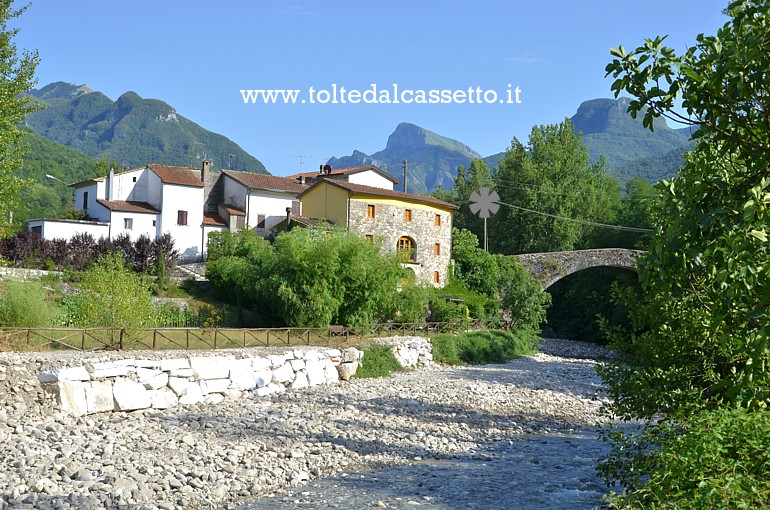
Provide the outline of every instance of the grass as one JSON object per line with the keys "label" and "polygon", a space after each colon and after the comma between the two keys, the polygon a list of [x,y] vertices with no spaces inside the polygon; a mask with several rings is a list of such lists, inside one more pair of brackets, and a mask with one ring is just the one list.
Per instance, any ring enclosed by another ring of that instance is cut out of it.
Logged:
{"label": "grass", "polygon": [[466,365],[504,363],[518,357],[535,354],[538,347],[538,337],[529,331],[490,330],[478,332],[467,332],[454,335],[446,334],[436,335],[431,338],[433,349],[433,359],[437,362],[452,365]]}
{"label": "grass", "polygon": [[385,377],[390,375],[394,372],[402,371],[403,369],[395,357],[391,347],[383,345],[372,344],[361,346],[361,349],[364,353],[362,361],[355,375],[358,378],[362,378]]}

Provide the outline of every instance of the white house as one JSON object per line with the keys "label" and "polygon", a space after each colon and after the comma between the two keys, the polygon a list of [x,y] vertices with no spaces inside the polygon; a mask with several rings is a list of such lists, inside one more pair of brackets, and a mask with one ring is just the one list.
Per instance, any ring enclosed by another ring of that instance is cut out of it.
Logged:
{"label": "white house", "polygon": [[259,234],[266,235],[274,225],[287,216],[287,206],[298,217],[300,212],[297,194],[307,188],[293,179],[243,172],[210,170],[209,161],[204,161],[201,169],[152,164],[117,174],[111,171],[110,175],[73,184],[75,208],[85,212],[92,221],[83,221],[40,218],[28,221],[28,227],[37,232],[45,239],[70,238],[79,233],[88,233],[96,238],[103,237],[113,239],[124,234],[135,240],[144,235],[155,238],[167,233],[171,235],[183,261],[192,261],[205,259],[208,234],[216,231],[252,228]]}
{"label": "white house", "polygon": [[167,233],[171,235],[183,261],[205,260],[208,234],[212,232],[248,228],[263,236],[267,235],[289,215],[301,219],[301,201],[296,197],[320,176],[351,183],[392,190],[398,180],[373,165],[333,170],[327,165],[320,174],[311,173],[280,177],[249,172],[211,170],[208,161],[204,161],[200,169],[153,164],[119,173],[112,172],[108,175],[73,184],[75,208],[85,212],[92,221],[63,220],[42,218],[29,220],[28,227],[46,239],[70,238],[79,233],[88,233],[97,239],[101,237],[112,239],[124,234],[135,240],[144,235],[155,238]]}
{"label": "white house", "polygon": [[292,178],[303,184],[311,185],[319,179],[324,178],[344,182],[392,190],[394,189],[394,185],[399,184],[398,180],[387,172],[373,165],[365,165],[345,168],[333,169],[328,165],[322,165],[317,172],[309,172],[299,173],[289,177]]}
{"label": "white house", "polygon": [[256,231],[260,235],[267,235],[272,228],[287,217],[287,207],[293,216],[301,216],[300,200],[296,196],[308,187],[288,178],[246,172],[222,171],[224,183],[224,203],[220,207],[218,212],[225,222],[229,222],[231,217],[236,216],[236,227],[241,228],[245,226]]}

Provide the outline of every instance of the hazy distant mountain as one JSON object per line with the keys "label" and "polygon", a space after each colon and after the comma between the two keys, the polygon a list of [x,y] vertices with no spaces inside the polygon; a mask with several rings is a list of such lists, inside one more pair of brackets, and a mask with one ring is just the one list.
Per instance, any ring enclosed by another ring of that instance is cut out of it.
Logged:
{"label": "hazy distant mountain", "polygon": [[408,159],[408,191],[418,193],[431,191],[440,185],[446,188],[452,187],[458,166],[469,166],[472,159],[481,157],[477,152],[461,142],[442,136],[413,124],[401,123],[389,137],[385,149],[370,155],[356,150],[349,156],[339,158],[333,157],[328,162],[333,168],[341,168],[366,164],[374,164],[390,173],[401,181],[403,180],[403,160]]}
{"label": "hazy distant mountain", "polygon": [[[633,177],[640,177],[653,182],[673,176],[684,161],[682,155],[692,147],[690,139],[690,128],[671,129],[662,118],[654,122],[654,133],[643,127],[641,113],[635,120],[627,112],[629,98],[615,99],[596,99],[583,102],[571,119],[577,132],[581,132],[592,164],[600,160],[601,155],[605,157],[608,173],[624,182]],[[501,152],[483,159],[492,169],[505,153]]]}
{"label": "hazy distant mountain", "polygon": [[197,167],[203,156],[211,159],[213,168],[228,168],[228,163],[232,169],[268,173],[263,164],[226,137],[207,130],[178,114],[174,108],[160,100],[142,98],[134,92],[126,92],[115,101],[87,86],[56,82],[30,92],[32,96],[47,104],[49,108],[30,114],[23,124],[50,140],[81,151],[89,156],[119,161],[131,169],[150,163]]}
{"label": "hazy distant mountain", "polygon": [[[654,123],[654,132],[642,126],[642,114],[633,119],[627,112],[630,99],[595,99],[582,103],[572,119],[576,131],[583,133],[583,139],[589,152],[592,163],[598,161],[601,155],[605,156],[607,166],[612,174],[625,166],[640,160],[662,156],[672,151],[682,150],[682,154],[689,146],[689,135],[682,131],[669,128],[663,119],[657,119]],[[679,165],[669,171],[662,169],[656,173],[673,175]]]}

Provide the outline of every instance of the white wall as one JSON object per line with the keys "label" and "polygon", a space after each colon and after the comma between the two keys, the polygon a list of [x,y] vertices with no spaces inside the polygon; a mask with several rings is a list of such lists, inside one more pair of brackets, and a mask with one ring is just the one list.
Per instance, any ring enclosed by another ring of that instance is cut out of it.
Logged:
{"label": "white wall", "polygon": [[371,170],[348,175],[348,182],[355,184],[363,185],[393,190],[394,183],[391,181]]}
{"label": "white wall", "polygon": [[224,203],[233,206],[238,209],[242,210],[246,210],[246,196],[248,192],[247,188],[240,183],[231,178],[225,174],[223,174],[225,184],[224,189]]}
{"label": "white wall", "polygon": [[77,234],[83,233],[87,233],[93,236],[97,240],[101,237],[109,237],[109,225],[105,223],[101,223],[80,221],[55,220],[47,219],[35,219],[28,222],[28,227],[31,231],[32,227],[42,226],[42,238],[46,240],[61,239],[70,239]]}
{"label": "white wall", "polygon": [[219,232],[226,231],[229,229],[225,226],[204,225],[203,229],[204,233],[204,241],[205,243],[203,253],[204,251],[204,258],[208,257],[207,256],[208,237],[210,233],[215,232]]}
{"label": "white wall", "polygon": [[[111,201],[125,201],[129,200],[136,201],[147,201],[144,197],[146,194],[146,180],[142,183],[141,178],[146,169],[139,169],[125,172],[114,175],[114,182],[112,186],[113,195],[110,198]],[[100,198],[106,198],[106,187],[105,194]],[[109,181],[108,177],[105,181]]]}
{"label": "white wall", "polygon": [[252,190],[249,196],[249,202],[247,224],[248,228],[256,228],[258,223],[258,216],[264,214],[266,218],[265,221],[265,229],[268,230],[286,218],[286,207],[292,207],[292,202],[296,201],[296,194],[289,192],[284,193],[259,190]]}
{"label": "white wall", "polygon": [[[157,227],[152,224],[157,219],[158,215],[150,213],[143,213],[119,211],[113,211],[111,215],[111,237],[114,238],[122,234],[128,234],[132,241],[136,241],[141,235],[145,235],[152,239],[156,238]],[[125,229],[125,219],[129,218],[133,220],[132,230]]]}
{"label": "white wall", "polygon": [[[101,221],[107,221],[109,217],[105,218],[97,216],[100,214],[104,216],[103,211],[100,211],[101,208],[96,201],[97,198],[104,198],[105,183],[97,181],[86,186],[76,188],[73,193],[74,207],[75,209],[87,212],[90,216],[98,219]],[[84,195],[87,191],[88,195],[86,208],[83,207],[84,203]]]}
{"label": "white wall", "polygon": [[[193,261],[202,257],[203,231],[203,204],[204,188],[163,184],[162,189],[162,197],[161,216],[158,228],[159,235],[168,233],[174,238],[175,246],[183,261]],[[178,210],[187,211],[187,225],[177,225]]]}

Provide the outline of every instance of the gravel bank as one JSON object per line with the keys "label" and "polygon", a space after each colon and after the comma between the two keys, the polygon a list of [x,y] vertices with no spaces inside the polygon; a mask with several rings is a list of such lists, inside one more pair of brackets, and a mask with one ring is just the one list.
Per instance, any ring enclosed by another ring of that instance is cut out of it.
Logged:
{"label": "gravel bank", "polygon": [[377,380],[356,380],[336,386],[317,387],[268,399],[245,398],[220,406],[189,406],[169,411],[144,411],[74,418],[55,413],[49,416],[41,402],[46,403],[34,384],[18,383],[25,373],[42,363],[39,354],[25,360],[24,355],[0,355],[0,396],[5,404],[0,412],[0,458],[5,459],[0,477],[1,508],[232,508],[261,496],[279,494],[319,478],[333,477],[352,470],[419,465],[432,462],[474,461],[493,466],[501,451],[518,444],[517,439],[583,433],[602,421],[598,411],[603,395],[590,358],[603,355],[595,346],[548,340],[539,355],[496,366],[423,369]]}

